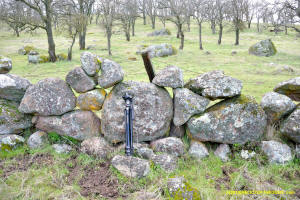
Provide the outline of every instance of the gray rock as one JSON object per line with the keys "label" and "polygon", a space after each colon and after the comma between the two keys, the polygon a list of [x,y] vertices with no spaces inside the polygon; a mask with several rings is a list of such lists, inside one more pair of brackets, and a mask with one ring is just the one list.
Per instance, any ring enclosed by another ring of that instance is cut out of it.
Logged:
{"label": "gray rock", "polygon": [[101,74],[99,77],[98,82],[101,87],[106,89],[107,88],[111,87],[122,81],[123,81],[124,75],[124,73],[121,66],[115,62],[107,59],[104,59],[102,63],[101,64]]}
{"label": "gray rock", "polygon": [[81,152],[94,156],[100,159],[106,159],[108,155],[112,150],[112,149],[109,144],[105,140],[103,137],[93,137],[91,138],[85,139],[81,144]]}
{"label": "gray rock", "polygon": [[288,137],[290,139],[297,143],[300,143],[300,106],[298,106],[297,109],[290,114],[287,119],[284,120],[281,125],[280,132],[284,135]]}
{"label": "gray rock", "polygon": [[78,140],[84,140],[96,136],[100,136],[100,127],[101,125],[100,120],[93,112],[89,111],[76,110],[65,114],[61,116],[39,116],[36,120],[36,128],[37,128],[46,132],[55,132],[61,135],[69,136],[74,138]]}
{"label": "gray rock", "polygon": [[98,46],[94,45],[88,45],[86,49],[89,50],[96,50],[97,48],[96,47]]}
{"label": "gray rock", "polygon": [[189,152],[188,150],[189,155],[190,155],[195,158],[200,160],[201,159],[202,159],[208,156],[209,154],[209,153],[206,147],[203,143],[196,141],[192,141],[190,147]]}
{"label": "gray rock", "polygon": [[162,87],[181,88],[184,86],[183,75],[183,71],[179,68],[175,66],[168,66],[157,73],[152,81],[152,83]]}
{"label": "gray rock", "polygon": [[77,99],[77,105],[83,110],[87,110],[96,111],[101,110],[103,104],[106,96],[106,91],[103,89],[96,89],[86,93],[80,94]]}
{"label": "gray rock", "polygon": [[106,139],[112,143],[117,143],[125,140],[125,126],[124,113],[125,103],[122,97],[126,92],[133,94],[134,119],[133,124],[133,135],[134,141],[138,141],[141,142],[154,140],[163,136],[168,132],[173,114],[173,109],[172,100],[169,94],[165,89],[158,87],[151,83],[137,82],[129,81],[131,82],[126,82],[120,83],[114,87],[112,91],[109,93],[104,102],[101,115],[102,117],[101,129]]}
{"label": "gray rock", "polygon": [[222,99],[236,96],[241,94],[242,86],[242,82],[239,80],[229,76],[226,76],[223,71],[217,70],[209,72],[208,72],[201,75],[195,78],[190,80],[185,86],[187,88],[200,95],[204,97],[206,97],[212,100],[218,99]]}
{"label": "gray rock", "polygon": [[288,145],[275,141],[262,141],[262,150],[267,156],[270,163],[283,164],[284,164],[292,160],[292,156],[290,147]]}
{"label": "gray rock", "polygon": [[12,63],[11,59],[4,57],[0,55],[0,74],[5,74],[9,72],[12,68]]}
{"label": "gray rock", "polygon": [[169,136],[171,137],[175,137],[180,138],[184,137],[185,133],[185,126],[183,125],[179,126],[175,126],[173,122],[173,120],[171,124]]}
{"label": "gray rock", "polygon": [[258,105],[253,97],[252,97],[242,95],[228,100],[224,100],[207,109],[206,113],[193,117],[188,121],[187,125],[189,133],[189,136],[193,139],[201,141],[209,141],[221,143],[234,144],[238,143],[241,144],[245,144],[246,142],[259,140],[263,134],[266,128],[267,123],[266,116],[262,108]]}
{"label": "gray rock", "polygon": [[300,144],[297,144],[295,150],[295,154],[296,158],[300,159]]}
{"label": "gray rock", "polygon": [[167,172],[173,172],[177,167],[177,157],[169,154],[164,153],[162,154],[152,156],[151,160],[155,163],[154,164],[158,165],[164,170]]}
{"label": "gray rock", "polygon": [[142,159],[130,156],[128,157],[126,156],[116,155],[111,161],[112,166],[116,168],[120,173],[128,177],[139,178],[143,178],[141,177],[147,176],[150,171],[150,168],[149,161]]}
{"label": "gray rock", "polygon": [[267,92],[263,97],[261,101],[261,106],[264,110],[267,116],[267,118],[268,122],[272,124],[273,123],[277,121],[283,117],[289,114],[296,108],[296,104],[288,97],[284,95],[279,94],[274,92]]}
{"label": "gray rock", "polygon": [[128,200],[141,200],[139,199],[148,200],[160,200],[162,199],[158,197],[161,196],[159,193],[147,191],[147,189],[144,190],[132,193],[128,198],[125,199]]}
{"label": "gray rock", "polygon": [[100,65],[101,61],[100,60],[96,55],[86,51],[81,54],[80,59],[82,68],[86,73],[86,74],[90,76],[94,76],[98,73],[100,69]]}
{"label": "gray rock", "polygon": [[191,200],[195,199],[202,199],[200,195],[200,192],[196,189],[187,184],[186,179],[185,181],[184,177],[177,177],[173,178],[169,178],[167,182],[167,187],[171,197],[177,199]]}
{"label": "gray rock", "polygon": [[56,153],[60,154],[63,153],[68,153],[74,149],[69,145],[67,144],[53,144],[52,147]]}
{"label": "gray rock", "polygon": [[164,36],[171,35],[171,32],[167,29],[163,28],[163,29],[153,31],[152,33],[147,34],[148,37],[157,36]]}
{"label": "gray rock", "polygon": [[150,143],[150,147],[152,148],[154,152],[161,152],[170,154],[176,156],[180,156],[184,154],[184,145],[181,139],[173,137],[166,137],[168,138],[158,139],[160,140],[153,141]]}
{"label": "gray rock", "polygon": [[30,149],[35,149],[44,147],[49,142],[48,139],[47,133],[46,133],[42,131],[38,131],[34,133],[30,135],[30,136],[27,141],[27,144]]}
{"label": "gray rock", "polygon": [[228,144],[220,144],[215,151],[214,154],[218,157],[224,162],[230,161],[229,160],[229,156],[231,153],[231,152],[230,148]]}
{"label": "gray rock", "polygon": [[185,88],[179,88],[174,90],[174,117],[173,121],[175,126],[179,126],[185,124],[190,118],[190,117],[194,115],[203,113],[208,105],[210,101],[206,98],[199,95]]}
{"label": "gray rock", "polygon": [[25,139],[21,136],[13,134],[12,135],[8,135],[2,136],[0,134],[0,151],[10,151],[17,147],[19,145],[25,142]]}
{"label": "gray rock", "polygon": [[68,73],[66,77],[66,81],[75,91],[79,93],[83,93],[94,89],[96,85],[96,84],[93,78],[87,75],[81,67],[76,67]]}
{"label": "gray rock", "polygon": [[141,148],[137,148],[136,152],[138,156],[142,157],[143,158],[148,160],[152,158],[154,155],[155,157],[155,155],[152,149],[145,147],[139,147]]}
{"label": "gray rock", "polygon": [[19,55],[26,55],[27,53],[24,47],[23,47],[19,49],[18,52]]}
{"label": "gray rock", "polygon": [[284,81],[278,84],[274,89],[275,92],[285,95],[289,97],[293,100],[296,101],[300,101],[300,77],[297,77],[286,81]]}
{"label": "gray rock", "polygon": [[32,85],[31,84],[28,80],[15,75],[9,74],[0,74],[0,98],[3,98],[9,100],[20,102],[22,99],[28,87]]}
{"label": "gray rock", "polygon": [[184,177],[177,177],[173,178],[169,178],[167,181],[167,187],[169,192],[172,198],[173,197],[175,196],[177,192],[182,191],[185,186],[185,181]]}
{"label": "gray rock", "polygon": [[149,53],[149,57],[151,58],[158,57],[164,57],[174,55],[176,54],[176,50],[172,45],[168,44],[161,44],[157,45],[143,46],[139,47],[139,50],[135,53],[139,54],[143,54],[141,53],[147,52]]}
{"label": "gray rock", "polygon": [[40,81],[36,84],[31,86],[27,89],[19,107],[19,111],[25,113],[37,113],[44,116],[53,115],[61,115],[74,109],[76,105],[76,98],[73,92],[70,87],[66,83],[66,82],[58,78],[47,78]]}
{"label": "gray rock", "polygon": [[23,132],[23,130],[31,127],[32,125],[31,121],[32,117],[31,115],[24,114],[19,112],[18,109],[19,104],[16,102],[11,101],[3,99],[0,99],[0,135],[13,134],[17,134]]}
{"label": "gray rock", "polygon": [[28,62],[31,63],[36,64],[40,62],[40,56],[38,52],[32,50],[32,51],[29,52],[28,57]]}
{"label": "gray rock", "polygon": [[265,56],[267,57],[275,55],[277,51],[274,44],[271,40],[272,39],[266,39],[268,40],[263,40],[253,45],[249,48],[249,54],[252,54],[258,56]]}

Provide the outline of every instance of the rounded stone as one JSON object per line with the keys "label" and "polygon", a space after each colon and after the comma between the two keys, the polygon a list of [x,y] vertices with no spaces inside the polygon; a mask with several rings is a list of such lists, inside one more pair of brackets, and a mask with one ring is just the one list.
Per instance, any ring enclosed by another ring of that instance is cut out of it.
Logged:
{"label": "rounded stone", "polygon": [[48,143],[48,138],[47,133],[46,133],[42,131],[38,131],[34,133],[28,138],[27,144],[30,149],[42,148],[43,147]]}
{"label": "rounded stone", "polygon": [[93,78],[88,76],[81,67],[76,67],[68,73],[66,77],[66,81],[75,91],[79,93],[83,93],[94,89],[96,85],[96,84]]}
{"label": "rounded stone", "polygon": [[0,74],[5,74],[9,72],[12,68],[12,63],[11,59],[4,57],[3,58],[0,54]]}
{"label": "rounded stone", "polygon": [[287,137],[297,143],[300,143],[300,106],[298,106],[296,110],[291,113],[287,118],[287,119],[284,120],[281,125],[280,132]]}
{"label": "rounded stone", "polygon": [[106,95],[106,91],[103,89],[96,89],[79,95],[77,99],[77,105],[81,108],[79,109],[86,110],[97,111],[101,109],[105,99]]}
{"label": "rounded stone", "polygon": [[300,101],[300,77],[297,77],[286,81],[284,81],[278,84],[274,89],[275,92],[285,95],[289,97],[293,100],[296,101]]}

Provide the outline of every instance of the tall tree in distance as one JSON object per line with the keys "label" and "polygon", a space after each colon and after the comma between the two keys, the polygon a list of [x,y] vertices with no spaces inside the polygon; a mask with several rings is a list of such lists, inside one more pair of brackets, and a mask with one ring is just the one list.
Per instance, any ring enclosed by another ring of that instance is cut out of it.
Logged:
{"label": "tall tree in distance", "polygon": [[245,27],[243,20],[244,14],[244,0],[230,0],[230,6],[231,10],[230,14],[234,31],[235,31],[235,45],[239,45],[239,41],[240,31],[242,31]]}
{"label": "tall tree in distance", "polygon": [[223,29],[224,28],[223,23],[226,18],[227,13],[228,9],[227,11],[228,5],[227,7],[228,0],[216,0],[216,21],[219,27],[218,46],[219,45],[222,43]]}
{"label": "tall tree in distance", "polygon": [[194,8],[193,13],[192,11],[194,17],[197,21],[197,23],[199,27],[199,49],[202,50],[203,50],[202,37],[202,24],[205,19],[206,19],[209,8],[208,5],[208,0],[194,0],[190,3],[192,3],[192,7]]}

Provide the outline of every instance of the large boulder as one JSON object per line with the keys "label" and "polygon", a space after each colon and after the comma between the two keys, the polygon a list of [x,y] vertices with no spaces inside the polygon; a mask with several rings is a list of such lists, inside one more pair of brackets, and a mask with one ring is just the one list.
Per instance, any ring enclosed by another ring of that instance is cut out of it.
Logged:
{"label": "large boulder", "polygon": [[19,112],[18,109],[19,104],[16,102],[11,101],[3,99],[0,99],[0,135],[7,134],[15,134],[22,133],[24,129],[30,128],[32,125],[31,121],[32,117],[31,115],[25,114]]}
{"label": "large boulder", "polygon": [[185,86],[187,88],[200,95],[208,98],[212,100],[228,98],[239,95],[241,94],[242,86],[242,82],[239,80],[229,76],[226,76],[223,71],[217,70],[209,72],[208,72],[201,75],[195,78],[190,80]]}
{"label": "large boulder", "polygon": [[17,147],[18,146],[25,142],[25,139],[21,136],[13,134],[12,135],[8,135],[2,136],[0,134],[0,151],[10,151]]}
{"label": "large boulder", "polygon": [[100,66],[101,62],[99,58],[96,55],[86,51],[87,52],[83,52],[80,57],[81,65],[83,69],[86,73],[86,74],[90,76],[94,76],[97,75],[100,69]]}
{"label": "large boulder", "polygon": [[194,115],[203,113],[208,105],[210,101],[206,98],[199,95],[193,92],[186,88],[178,88],[174,90],[174,117],[173,121],[175,126],[180,126],[186,123],[190,118],[190,117]]}
{"label": "large boulder", "polygon": [[266,39],[268,40],[263,40],[253,45],[249,48],[249,54],[252,54],[258,56],[265,56],[267,57],[275,55],[277,51],[274,44],[271,40],[272,39]]}
{"label": "large boulder", "polygon": [[289,97],[293,100],[296,101],[300,101],[300,77],[297,77],[286,81],[284,81],[278,84],[274,89],[275,92],[285,95]]}
{"label": "large boulder", "polygon": [[168,44],[158,44],[160,45],[141,46],[137,52],[137,54],[141,54],[145,52],[148,52],[150,58],[157,57],[164,57],[174,55],[177,53],[175,48],[172,45]]}
{"label": "large boulder", "polygon": [[148,37],[155,36],[164,36],[171,35],[171,34],[170,30],[169,30],[165,28],[162,29],[153,31],[152,33],[147,34]]}
{"label": "large boulder", "polygon": [[5,74],[9,72],[12,68],[12,63],[11,59],[4,57],[0,55],[0,74]]}
{"label": "large boulder", "polygon": [[112,149],[106,140],[102,137],[93,137],[91,138],[85,139],[81,144],[81,152],[86,153],[90,155],[94,156],[100,159],[106,159],[108,154],[109,153],[110,153]]}
{"label": "large boulder", "polygon": [[209,154],[209,153],[205,145],[205,144],[202,143],[198,141],[192,141],[188,152],[189,154],[190,155],[195,158],[200,160],[208,156]]}
{"label": "large boulder", "polygon": [[117,143],[125,140],[125,117],[124,115],[125,103],[122,97],[126,92],[133,95],[134,118],[133,123],[133,133],[134,141],[151,141],[163,136],[168,132],[173,114],[173,109],[172,100],[169,94],[166,90],[151,83],[129,81],[121,83],[115,86],[105,99],[102,110],[102,117],[101,130],[105,137],[112,143]]}
{"label": "large boulder", "polygon": [[23,78],[19,77],[15,75],[9,74],[0,74],[0,98],[3,98],[9,100],[16,101],[20,102],[22,99],[27,89],[31,84],[29,81]]}
{"label": "large boulder", "polygon": [[277,121],[286,115],[291,113],[296,107],[296,104],[288,97],[284,95],[279,94],[274,92],[267,92],[263,97],[261,101],[261,106],[264,110],[267,116],[268,121],[269,123],[273,123]]}
{"label": "large boulder", "polygon": [[72,90],[66,83],[66,82],[58,78],[47,78],[40,81],[36,84],[31,86],[27,89],[19,107],[19,111],[25,113],[36,113],[40,115],[46,116],[51,115],[61,115],[74,109],[76,105],[76,98]]}
{"label": "large boulder", "polygon": [[187,124],[188,130],[188,134],[191,138],[202,141],[209,141],[221,143],[234,144],[236,143],[243,144],[250,141],[256,141],[260,139],[264,132],[267,124],[266,116],[263,110],[257,103],[253,97],[252,97],[242,95],[240,96],[225,100],[207,109],[207,111],[203,114],[194,116],[189,120]]}
{"label": "large boulder", "polygon": [[163,87],[180,88],[184,86],[183,75],[183,71],[179,68],[175,66],[169,66],[165,68],[157,73],[152,81],[152,83],[153,83],[159,86]]}
{"label": "large boulder", "polygon": [[80,94],[77,99],[77,105],[83,110],[93,110],[97,111],[101,109],[105,99],[106,95],[106,91],[103,89],[96,89],[86,93]]}
{"label": "large boulder", "polygon": [[94,89],[96,85],[96,84],[93,78],[87,75],[81,67],[76,67],[68,73],[66,77],[66,81],[75,91],[79,93],[83,93]]}
{"label": "large boulder", "polygon": [[291,150],[289,146],[276,141],[262,141],[262,150],[267,156],[270,163],[283,164],[284,164],[292,160],[292,155]]}
{"label": "large boulder", "polygon": [[35,149],[44,147],[49,142],[48,139],[47,133],[46,133],[42,131],[38,131],[36,132],[31,135],[30,136],[27,141],[27,144],[30,149]]}
{"label": "large boulder", "polygon": [[101,64],[101,74],[98,79],[98,82],[101,87],[106,89],[107,88],[111,87],[122,81],[124,77],[124,73],[121,66],[115,62],[104,58]]}
{"label": "large boulder", "polygon": [[89,111],[76,110],[65,114],[61,116],[40,116],[35,119],[36,127],[37,129],[42,130],[46,132],[55,132],[61,135],[69,136],[74,138],[78,140],[84,140],[96,136],[100,136],[100,120],[93,112]]}
{"label": "large boulder", "polygon": [[170,154],[176,156],[180,156],[184,154],[184,145],[181,139],[173,137],[166,137],[168,138],[164,138],[154,141],[152,141],[150,145],[154,152],[161,152]]}
{"label": "large boulder", "polygon": [[280,131],[286,136],[292,140],[297,143],[300,143],[300,106],[298,106],[296,110],[291,113],[288,118],[283,121],[281,125]]}

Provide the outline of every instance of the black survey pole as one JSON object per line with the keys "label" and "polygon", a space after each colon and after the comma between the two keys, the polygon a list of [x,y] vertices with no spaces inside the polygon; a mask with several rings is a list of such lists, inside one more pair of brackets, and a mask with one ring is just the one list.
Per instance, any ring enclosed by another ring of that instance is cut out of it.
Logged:
{"label": "black survey pole", "polygon": [[125,129],[126,133],[125,138],[126,142],[125,147],[125,154],[128,156],[132,156],[133,152],[133,123],[132,125],[133,117],[133,103],[132,105],[133,96],[127,93],[125,93],[125,94],[123,97],[126,106],[124,111],[125,115]]}

